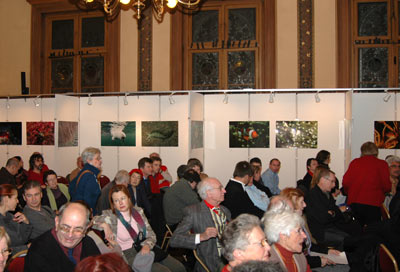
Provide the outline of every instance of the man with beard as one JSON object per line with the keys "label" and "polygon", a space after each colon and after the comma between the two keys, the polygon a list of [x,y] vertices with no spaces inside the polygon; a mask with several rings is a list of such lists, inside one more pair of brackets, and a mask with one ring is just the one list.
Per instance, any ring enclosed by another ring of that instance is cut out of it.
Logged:
{"label": "man with beard", "polygon": [[47,166],[44,164],[44,160],[42,155],[38,152],[34,152],[31,156],[29,160],[29,162],[30,168],[28,172],[28,176],[27,180],[33,180],[38,181],[42,186],[46,186],[45,185],[43,181],[43,173],[49,170]]}

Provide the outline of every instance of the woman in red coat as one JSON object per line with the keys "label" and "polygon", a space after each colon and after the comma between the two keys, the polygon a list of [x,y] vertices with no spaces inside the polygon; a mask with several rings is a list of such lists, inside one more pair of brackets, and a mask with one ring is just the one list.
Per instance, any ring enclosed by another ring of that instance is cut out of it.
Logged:
{"label": "woman in red coat", "polygon": [[361,147],[361,157],[353,160],[350,164],[348,169],[343,178],[343,187],[348,196],[347,203],[351,208],[356,218],[361,224],[363,226],[381,220],[380,206],[381,206],[385,198],[385,193],[391,191],[391,185],[388,164],[383,160],[378,159],[378,148],[373,142],[366,142]]}

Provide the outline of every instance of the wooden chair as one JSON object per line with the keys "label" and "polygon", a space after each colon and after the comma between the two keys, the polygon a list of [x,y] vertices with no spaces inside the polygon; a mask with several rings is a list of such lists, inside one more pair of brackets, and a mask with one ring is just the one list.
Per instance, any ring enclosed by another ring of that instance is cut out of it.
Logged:
{"label": "wooden chair", "polygon": [[[161,245],[161,249],[165,250],[166,251],[168,250],[170,239],[172,236],[172,232],[169,226],[167,225],[169,224],[165,224],[166,228],[166,231],[164,235],[163,241]],[[165,244],[165,249],[164,247]]]}
{"label": "wooden chair", "polygon": [[8,261],[6,265],[6,267],[7,271],[12,272],[23,272],[24,270],[25,255],[27,254],[28,250],[26,249],[21,251],[20,251],[13,255]]}
{"label": "wooden chair", "polygon": [[57,182],[60,183],[64,184],[68,186],[69,184],[68,180],[64,177],[60,176],[57,177]]}
{"label": "wooden chair", "polygon": [[206,272],[210,272],[209,268],[206,265],[201,259],[198,255],[196,250],[194,248],[193,253],[194,255],[196,260],[203,268]]}
{"label": "wooden chair", "polygon": [[110,181],[110,180],[107,176],[103,175],[100,175],[99,180],[98,178],[101,189],[105,187]]}
{"label": "wooden chair", "polygon": [[381,214],[382,220],[385,220],[390,219],[390,214],[387,208],[383,203],[380,208],[381,208]]}
{"label": "wooden chair", "polygon": [[384,244],[380,244],[379,255],[379,265],[382,272],[398,272],[399,270],[397,263],[395,259],[388,249]]}

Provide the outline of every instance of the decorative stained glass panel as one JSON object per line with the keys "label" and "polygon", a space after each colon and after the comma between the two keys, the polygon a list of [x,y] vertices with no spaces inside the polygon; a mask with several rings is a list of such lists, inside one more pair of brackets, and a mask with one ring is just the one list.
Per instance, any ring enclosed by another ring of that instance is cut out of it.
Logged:
{"label": "decorative stained glass panel", "polygon": [[52,21],[52,49],[56,50],[57,49],[71,49],[73,48],[74,40],[74,22],[71,18],[70,20],[58,20]]}
{"label": "decorative stained glass panel", "polygon": [[104,92],[104,56],[98,56],[96,57],[88,57],[82,58],[81,63],[81,84],[82,92]]}
{"label": "decorative stained glass panel", "polygon": [[105,34],[104,17],[91,17],[89,18],[83,18],[82,21],[82,47],[100,47],[104,46],[104,36]]}
{"label": "decorative stained glass panel", "polygon": [[236,89],[251,88],[255,88],[255,51],[232,51],[228,53],[228,89]]}
{"label": "decorative stained glass panel", "polygon": [[216,52],[209,52],[207,53],[193,53],[192,62],[193,60],[192,69],[192,90],[212,90],[219,89],[219,54]]}
{"label": "decorative stained glass panel", "polygon": [[58,93],[73,92],[73,58],[64,58],[60,59],[51,59],[51,78],[52,82],[51,89],[52,93]]}
{"label": "decorative stained glass panel", "polygon": [[366,2],[364,3],[358,3],[358,36],[384,36],[388,34],[387,8],[387,2]]}
{"label": "decorative stained glass panel", "polygon": [[256,40],[256,8],[243,8],[241,9],[229,9],[229,40]]}
{"label": "decorative stained glass panel", "polygon": [[193,15],[192,24],[192,42],[209,42],[218,40],[218,27],[219,15],[217,10],[208,10],[204,11],[201,11]]}
{"label": "decorative stained glass panel", "polygon": [[375,88],[384,87],[388,87],[388,48],[373,48],[359,48],[359,87],[362,88],[374,87]]}

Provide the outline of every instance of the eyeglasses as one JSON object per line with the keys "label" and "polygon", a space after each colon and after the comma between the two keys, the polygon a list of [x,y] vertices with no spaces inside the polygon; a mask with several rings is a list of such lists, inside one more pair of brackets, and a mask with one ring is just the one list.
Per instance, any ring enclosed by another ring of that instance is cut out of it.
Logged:
{"label": "eyeglasses", "polygon": [[73,234],[75,236],[81,236],[85,233],[86,229],[81,227],[73,228],[73,230],[70,226],[64,225],[59,225],[59,230],[65,234],[70,234],[72,229],[72,235]]}
{"label": "eyeglasses", "polygon": [[11,254],[12,250],[13,249],[4,249],[0,251],[1,254],[5,257],[7,257]]}
{"label": "eyeglasses", "polygon": [[257,245],[261,247],[265,247],[269,246],[268,241],[267,243],[267,239],[263,239],[259,242],[252,243],[249,245]]}

